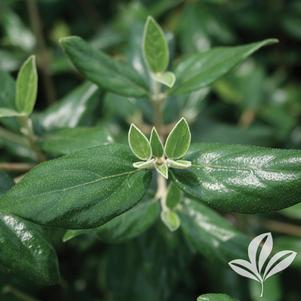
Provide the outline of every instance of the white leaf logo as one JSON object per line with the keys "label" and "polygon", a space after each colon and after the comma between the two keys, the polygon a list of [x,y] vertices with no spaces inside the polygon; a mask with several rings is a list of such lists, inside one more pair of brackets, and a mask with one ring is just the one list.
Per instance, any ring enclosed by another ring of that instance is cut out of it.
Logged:
{"label": "white leaf logo", "polygon": [[271,233],[264,233],[254,238],[250,243],[248,249],[248,253],[249,261],[241,259],[236,259],[229,262],[229,266],[238,274],[242,276],[256,281],[261,284],[261,293],[260,297],[264,296],[263,295],[264,289],[264,281],[274,275],[286,269],[294,260],[297,254],[296,252],[289,250],[281,251],[277,253],[268,261],[268,259],[272,251],[273,247],[273,239]]}

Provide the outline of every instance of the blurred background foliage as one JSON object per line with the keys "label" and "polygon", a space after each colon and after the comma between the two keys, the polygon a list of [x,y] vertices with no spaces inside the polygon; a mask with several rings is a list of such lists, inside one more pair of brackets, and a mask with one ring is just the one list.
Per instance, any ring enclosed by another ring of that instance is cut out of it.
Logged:
{"label": "blurred background foliage", "polygon": [[[151,110],[148,103],[108,93],[85,81],[75,70],[58,45],[58,39],[70,35],[80,35],[94,46],[130,63],[143,75],[145,66],[141,63],[141,36],[146,16],[153,15],[166,31],[174,62],[180,57],[217,46],[237,45],[273,37],[279,39],[279,44],[264,48],[212,86],[187,96],[169,97],[165,110],[165,122],[173,121],[182,115],[190,119],[194,141],[249,144],[285,148],[301,148],[301,90],[300,86],[301,48],[301,2],[297,0],[239,0],[235,1],[223,0],[184,1],[180,0],[111,1],[81,0],[0,0],[0,80],[9,72],[14,78],[22,62],[33,52],[37,55],[40,81],[36,111],[33,116],[35,131],[42,136],[56,129],[92,126],[106,126],[116,141],[125,141],[129,121],[138,120],[143,116],[146,121],[151,120]],[[117,245],[105,244],[89,236],[81,236],[62,244],[63,232],[50,229],[46,232],[58,251],[62,276],[62,284],[52,287],[40,287],[24,279],[0,273],[0,300],[44,301],[49,300],[88,300],[139,301],[158,300],[189,301],[206,292],[224,292],[243,301],[255,301],[259,290],[258,286],[238,277],[212,254],[198,255],[185,245],[181,233],[171,233],[158,223],[140,237]],[[251,237],[264,231],[273,231],[276,248],[294,250],[301,253],[301,205],[274,214],[250,216],[235,215],[227,217],[242,231]],[[301,297],[300,281],[301,271],[300,255],[289,270],[267,282],[264,301],[299,301]],[[34,157],[30,150],[0,136],[0,162],[33,162]],[[0,120],[4,127],[17,132],[18,125],[13,118],[5,118]]]}

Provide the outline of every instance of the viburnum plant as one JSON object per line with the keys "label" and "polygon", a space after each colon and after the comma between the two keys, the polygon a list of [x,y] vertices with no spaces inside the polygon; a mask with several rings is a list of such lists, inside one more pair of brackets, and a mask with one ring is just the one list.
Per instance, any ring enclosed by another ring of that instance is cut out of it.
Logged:
{"label": "viburnum plant", "polygon": [[[146,22],[142,44],[143,59],[136,68],[95,49],[79,37],[74,36],[63,38],[60,43],[66,54],[79,72],[88,80],[94,83],[104,91],[113,92],[117,97],[134,99],[151,105],[151,113],[147,116],[133,116],[128,132],[128,143],[115,143],[107,129],[76,127],[56,130],[45,134],[37,125],[57,129],[55,122],[61,123],[65,117],[58,108],[36,115],[32,115],[37,95],[37,74],[34,55],[23,64],[19,72],[16,83],[9,75],[1,73],[1,81],[6,84],[0,94],[0,117],[11,117],[19,125],[20,135],[1,127],[1,133],[21,147],[23,151],[30,151],[33,159],[39,164],[19,178],[16,185],[6,174],[1,174],[0,201],[0,264],[5,270],[23,275],[37,282],[51,284],[59,281],[59,272],[55,251],[44,235],[43,228],[49,226],[67,230],[62,240],[67,241],[78,235],[92,234],[109,243],[115,243],[131,239],[140,235],[153,225],[162,221],[170,231],[182,231],[189,246],[205,256],[216,255],[223,263],[245,255],[248,238],[232,226],[230,222],[216,211],[253,214],[273,211],[288,207],[300,202],[301,188],[301,151],[273,149],[253,146],[194,143],[189,126],[194,120],[191,114],[181,117],[181,110],[171,124],[165,121],[164,110],[168,100],[178,98],[184,107],[189,107],[189,97],[207,87],[260,48],[278,42],[272,39],[240,46],[215,48],[180,59],[175,65],[170,62],[170,54],[168,42],[161,28],[153,18],[149,17]],[[231,300],[226,295],[201,295],[198,300]],[[68,100],[68,105],[78,107],[82,104]],[[90,93],[94,93],[98,87],[89,84]],[[80,87],[78,93],[84,93],[88,91]],[[215,251],[218,244],[221,251]]]}

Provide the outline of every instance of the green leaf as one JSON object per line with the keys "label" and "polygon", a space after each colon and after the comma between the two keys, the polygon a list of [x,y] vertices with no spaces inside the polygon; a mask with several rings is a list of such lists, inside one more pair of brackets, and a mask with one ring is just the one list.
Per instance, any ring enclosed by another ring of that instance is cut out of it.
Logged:
{"label": "green leaf", "polygon": [[158,157],[159,158],[163,156],[164,152],[164,149],[161,140],[157,131],[154,127],[151,132],[150,141],[151,146],[152,150],[152,153],[154,157]]}
{"label": "green leaf", "polygon": [[195,200],[186,198],[179,210],[179,214],[181,219],[181,228],[186,238],[192,247],[198,252],[209,259],[217,259],[226,264],[230,260],[234,258],[245,258],[249,241],[246,236],[237,231],[227,220],[211,209]]}
{"label": "green leaf", "polygon": [[16,83],[16,108],[18,112],[23,113],[27,115],[31,114],[35,105],[37,95],[38,81],[38,76],[36,66],[36,61],[35,56],[30,56],[24,63],[19,71]]}
{"label": "green leaf", "polygon": [[234,299],[227,295],[223,294],[204,294],[206,295],[202,295],[197,298],[197,301],[236,301],[238,300]]}
{"label": "green leaf", "polygon": [[170,72],[165,72],[163,73],[158,73],[152,74],[152,77],[157,81],[171,88],[174,86],[176,79],[176,77],[174,73]]}
{"label": "green leaf", "polygon": [[287,208],[281,211],[281,214],[290,218],[301,220],[301,203],[299,203],[295,205]]}
{"label": "green leaf", "polygon": [[133,163],[133,167],[140,169],[149,169],[154,167],[155,161],[154,159],[151,159],[147,161],[141,161],[135,162]]}
{"label": "green leaf", "polygon": [[107,130],[102,127],[96,127],[90,128],[79,127],[75,128],[70,128],[57,130],[43,137],[41,143],[42,149],[46,152],[53,155],[62,155],[69,154],[76,151],[83,149],[100,145],[105,144],[111,143],[113,140]]}
{"label": "green leaf", "polygon": [[96,106],[98,102],[99,89],[96,85],[89,82],[85,82],[69,93],[62,99],[46,109],[43,113],[36,113],[33,115],[34,121],[37,120],[37,123],[46,131],[68,127],[73,128],[79,125],[91,125],[91,117],[95,110]]}
{"label": "green leaf", "polygon": [[1,70],[0,71],[0,117],[5,117],[16,116],[20,114],[16,111],[15,102],[15,82],[13,78],[7,73]]}
{"label": "green leaf", "polygon": [[235,66],[240,63],[263,46],[269,45],[279,42],[275,39],[267,39],[267,40],[235,47],[217,47],[204,52],[197,53],[187,58],[180,62],[175,71],[175,73],[177,80],[176,84],[171,92],[173,94],[185,94],[199,89],[209,85],[225,74]]}
{"label": "green leaf", "polygon": [[14,274],[44,285],[54,284],[59,281],[59,275],[58,264],[56,254],[52,246],[44,238],[44,234],[39,226],[12,215],[0,213],[0,267],[3,271]]}
{"label": "green leaf", "polygon": [[171,232],[173,232],[177,230],[180,227],[181,223],[181,222],[177,213],[171,210],[163,210],[161,213],[161,219],[162,221]]}
{"label": "green leaf", "polygon": [[147,160],[151,158],[152,154],[152,152],[150,144],[148,140],[144,134],[143,134],[139,128],[138,128],[133,124],[131,124],[128,135],[128,142],[131,149],[135,156],[142,160]]}
{"label": "green leaf", "polygon": [[151,71],[154,73],[164,72],[168,66],[169,60],[169,52],[168,45],[163,32],[161,28],[157,22],[153,18],[149,16],[147,19],[144,29],[143,46],[144,56],[147,63]]}
{"label": "green leaf", "polygon": [[0,171],[0,196],[10,189],[14,184],[14,182],[12,178],[6,173],[2,171]]}
{"label": "green leaf", "polygon": [[274,239],[274,245],[273,250],[275,254],[281,251],[286,250],[292,250],[298,253],[298,254],[294,260],[291,265],[291,267],[298,268],[298,270],[301,266],[301,255],[300,257],[301,251],[301,242],[300,238],[290,236],[286,235],[287,236],[282,235],[284,236],[279,236]]}
{"label": "green leaf", "polygon": [[159,174],[160,174],[166,179],[168,179],[168,167],[166,163],[162,163],[164,164],[155,164],[155,168]]}
{"label": "green leaf", "polygon": [[192,146],[192,151],[187,157],[192,163],[192,167],[186,170],[172,170],[171,173],[174,181],[187,193],[215,208],[228,212],[231,211],[245,213],[249,213],[268,212],[285,208],[300,202],[301,186],[301,150],[282,150],[251,146],[235,145],[211,144],[197,144]]}
{"label": "green leaf", "polygon": [[103,224],[134,206],[143,196],[149,184],[151,177],[151,171],[134,169],[132,165],[135,159],[127,146],[115,144],[95,147],[82,150],[67,156],[46,162],[39,165],[24,176],[20,182],[1,198],[0,207],[1,212],[8,212],[40,224],[55,226],[70,229],[93,228]]}
{"label": "green leaf", "polygon": [[14,110],[9,109],[5,108],[0,108],[0,117],[11,117],[18,116],[23,115],[19,113]]}
{"label": "green leaf", "polygon": [[179,160],[175,161],[168,159],[167,162],[168,162],[168,166],[172,168],[181,169],[185,169],[191,167],[191,162],[189,161],[183,160]]}
{"label": "green leaf", "polygon": [[60,42],[65,52],[78,70],[88,79],[105,89],[120,95],[139,97],[146,96],[148,93],[146,85],[140,76],[130,65],[124,64],[113,59],[102,52],[95,49],[79,37],[71,36],[72,37],[62,38]]}
{"label": "green leaf", "polygon": [[183,191],[173,182],[172,181],[169,185],[167,194],[166,199],[166,204],[168,208],[172,209],[176,207],[181,201],[183,198]]}
{"label": "green leaf", "polygon": [[179,159],[183,157],[185,155],[189,148],[191,140],[191,135],[188,123],[187,122],[184,118],[181,118],[169,134],[166,141],[165,146],[165,151],[164,149],[166,156],[170,159]]}
{"label": "green leaf", "polygon": [[95,229],[81,230],[68,230],[64,236],[64,241],[68,240],[82,234],[92,234],[101,240],[108,243],[120,243],[134,238],[139,236],[154,224],[159,215],[160,209],[159,203],[155,200],[148,200],[146,201],[141,201],[140,203],[129,210],[114,218],[110,221],[103,225]]}

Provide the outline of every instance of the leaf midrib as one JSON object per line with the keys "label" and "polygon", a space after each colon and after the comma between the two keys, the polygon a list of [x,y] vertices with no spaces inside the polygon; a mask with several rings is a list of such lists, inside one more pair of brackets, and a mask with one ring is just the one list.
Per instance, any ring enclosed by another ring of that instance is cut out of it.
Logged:
{"label": "leaf midrib", "polygon": [[125,175],[129,175],[137,172],[139,170],[132,170],[134,171],[125,172],[113,175],[107,176],[102,177],[95,180],[80,184],[68,187],[68,188],[54,190],[48,191],[41,193],[35,194],[32,196],[40,196],[45,195],[50,193],[65,192],[79,187],[83,187],[88,185],[97,183],[103,180],[105,180],[120,177]]}

